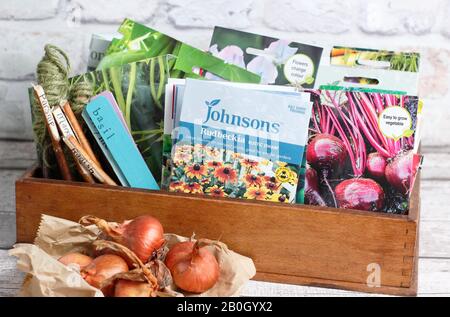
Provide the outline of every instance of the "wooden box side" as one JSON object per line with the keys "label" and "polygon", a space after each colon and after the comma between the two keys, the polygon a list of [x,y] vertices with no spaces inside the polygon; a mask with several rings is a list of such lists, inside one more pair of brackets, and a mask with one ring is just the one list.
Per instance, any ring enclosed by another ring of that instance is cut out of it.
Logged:
{"label": "wooden box side", "polygon": [[[94,214],[100,217],[117,221],[128,219],[144,214],[151,214],[160,219],[167,231],[190,236],[194,230],[198,237],[219,238],[228,244],[230,248],[253,259],[258,271],[257,278],[272,281],[343,288],[366,291],[413,295],[416,253],[417,222],[405,216],[401,216],[298,205],[285,205],[204,197],[95,185],[32,178],[30,174],[16,182],[17,238],[19,242],[32,242],[42,213],[74,220],[85,214]],[[381,288],[372,288],[367,285],[370,265],[379,265],[381,269]]]}

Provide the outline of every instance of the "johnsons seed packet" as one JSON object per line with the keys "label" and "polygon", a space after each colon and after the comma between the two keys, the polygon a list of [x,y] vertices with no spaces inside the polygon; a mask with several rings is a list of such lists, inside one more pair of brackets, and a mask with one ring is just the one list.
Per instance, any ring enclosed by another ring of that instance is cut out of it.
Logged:
{"label": "johnsons seed packet", "polygon": [[232,86],[218,82],[187,79],[181,109],[180,120],[177,127],[177,136],[172,149],[172,167],[169,191],[209,195],[219,197],[241,198],[290,203],[294,203],[298,181],[300,167],[307,138],[312,104],[309,93],[301,92],[287,92],[271,91],[269,85],[265,91],[248,89],[245,85],[236,84]]}

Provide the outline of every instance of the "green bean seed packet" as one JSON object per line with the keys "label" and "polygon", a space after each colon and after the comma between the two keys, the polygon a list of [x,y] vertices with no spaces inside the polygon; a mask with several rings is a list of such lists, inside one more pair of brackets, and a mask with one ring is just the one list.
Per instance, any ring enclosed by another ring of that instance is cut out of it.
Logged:
{"label": "green bean seed packet", "polygon": [[[228,63],[222,59],[177,40],[165,34],[126,18],[118,30],[122,37],[113,39],[96,70],[105,72],[113,69],[123,67],[127,68],[129,63],[134,63],[151,58],[154,60],[163,54],[169,54],[174,58],[166,59],[164,78],[159,76],[161,72],[149,77],[147,84],[153,100],[147,99],[150,103],[150,112],[139,112],[145,118],[136,118],[137,122],[135,125],[131,122],[136,142],[145,144],[141,148],[144,155],[149,155],[149,162],[154,167],[150,169],[160,182],[161,174],[167,173],[168,166],[160,162],[166,162],[171,152],[171,139],[162,133],[164,125],[163,119],[164,107],[163,88],[167,81],[167,77],[176,78],[219,79],[229,81],[247,83],[259,83],[261,80],[260,76],[241,67]],[[118,96],[119,105],[121,100],[125,105],[127,98]],[[159,64],[150,69],[151,72],[160,69]],[[127,112],[127,107],[122,108]],[[144,125],[139,123],[144,120]],[[160,169],[155,172],[155,168]]]}

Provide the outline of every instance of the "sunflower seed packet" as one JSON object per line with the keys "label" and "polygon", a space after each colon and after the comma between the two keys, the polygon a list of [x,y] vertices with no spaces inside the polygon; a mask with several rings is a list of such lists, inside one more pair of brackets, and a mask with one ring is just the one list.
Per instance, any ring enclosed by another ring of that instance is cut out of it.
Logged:
{"label": "sunflower seed packet", "polygon": [[300,168],[307,136],[312,104],[309,93],[301,92],[287,92],[275,91],[268,86],[263,90],[251,90],[244,84],[228,85],[220,82],[186,79],[179,122],[175,128],[177,133],[172,150],[172,167],[169,186],[169,191],[197,194],[204,194],[217,197],[240,198],[289,203],[294,203],[296,194]]}

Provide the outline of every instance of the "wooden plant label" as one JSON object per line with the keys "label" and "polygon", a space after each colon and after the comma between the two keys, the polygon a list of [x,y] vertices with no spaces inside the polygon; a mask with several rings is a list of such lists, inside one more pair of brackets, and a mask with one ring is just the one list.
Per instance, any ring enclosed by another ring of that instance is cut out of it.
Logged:
{"label": "wooden plant label", "polygon": [[60,136],[54,119],[52,114],[52,110],[48,102],[48,100],[42,86],[38,85],[34,85],[33,88],[38,99],[40,105],[45,117],[46,123],[53,139],[57,141],[61,140],[60,139]]}
{"label": "wooden plant label", "polygon": [[96,163],[92,161],[75,138],[74,136],[63,137],[63,140],[73,154],[76,160],[83,166],[99,181],[106,184],[113,185],[117,185]]}
{"label": "wooden plant label", "polygon": [[71,126],[63,112],[60,106],[55,106],[53,109],[53,115],[59,128],[61,132],[63,137],[75,136],[75,134]]}

